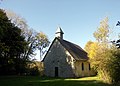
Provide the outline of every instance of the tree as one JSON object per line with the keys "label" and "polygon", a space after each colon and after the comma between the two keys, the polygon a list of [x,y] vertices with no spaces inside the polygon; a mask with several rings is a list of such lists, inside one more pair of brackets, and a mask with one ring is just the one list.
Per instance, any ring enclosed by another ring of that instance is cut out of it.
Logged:
{"label": "tree", "polygon": [[0,40],[0,74],[16,73],[22,73],[23,71],[22,69],[26,68],[25,67],[27,58],[25,58],[21,57],[21,54],[23,54],[24,50],[28,47],[26,46],[27,44],[24,37],[22,36],[21,35],[21,29],[20,29],[17,27],[12,23],[11,22],[6,15],[6,13],[2,10],[0,8],[0,31],[1,35]]}
{"label": "tree", "polygon": [[95,31],[93,35],[94,35],[95,39],[99,42],[107,42],[109,37],[109,28],[108,21],[108,17],[107,17],[100,22],[100,26],[98,27],[97,31]]}
{"label": "tree", "polygon": [[[98,27],[97,32],[96,30],[93,34],[96,40],[99,47],[97,47],[95,51],[95,55],[91,60],[90,58],[91,63],[96,70],[97,70],[99,77],[103,80],[108,82],[110,79],[109,80],[109,75],[107,71],[109,70],[106,68],[106,67],[108,59],[108,57],[106,55],[108,54],[109,46],[108,42],[109,36],[109,30],[110,32],[108,22],[108,17],[107,17],[101,21],[100,24],[99,29]],[[94,49],[93,47],[92,51]]]}
{"label": "tree", "polygon": [[12,23],[16,24],[14,25],[20,28],[23,32],[24,34],[24,30],[29,29],[29,25],[28,27],[26,20],[19,15],[10,10],[5,10],[7,16],[11,22]]}
{"label": "tree", "polygon": [[85,49],[86,52],[89,52],[91,48],[90,47],[92,46],[90,45],[94,43],[90,40],[90,41],[87,42],[84,49]]}
{"label": "tree", "polygon": [[36,35],[37,41],[37,47],[40,51],[40,60],[41,60],[43,55],[45,54],[47,46],[48,47],[50,43],[51,42],[47,39],[49,38],[42,32],[41,32]]}
{"label": "tree", "polygon": [[116,26],[120,26],[120,21],[118,21],[116,25]]}
{"label": "tree", "polygon": [[88,54],[88,56],[90,59],[89,60],[91,64],[91,67],[96,71],[100,62],[98,59],[99,59],[98,56],[99,58],[99,54],[97,54],[101,52],[101,47],[99,43],[97,42],[88,41],[85,46],[85,50]]}
{"label": "tree", "polygon": [[110,83],[116,83],[120,81],[120,77],[117,76],[120,76],[120,50],[116,49],[118,48],[116,47],[112,45],[112,46],[103,53],[101,53],[101,60],[99,61],[101,61],[99,65],[97,70],[98,72],[99,77],[105,82]]}
{"label": "tree", "polygon": [[97,42],[94,42],[90,41],[87,43],[85,48],[87,52],[89,57],[90,57],[90,61],[93,69],[94,68],[98,73],[98,75],[104,82],[111,83],[115,83],[119,81],[120,81],[120,78],[118,77],[120,74],[120,50],[116,48],[117,47],[108,43],[109,35],[109,30],[108,26],[109,26],[107,22],[108,22],[106,17],[102,22],[101,24],[100,22],[100,26],[97,31],[94,32],[94,37],[95,37]]}
{"label": "tree", "polygon": [[[94,65],[94,68],[98,68],[100,65],[99,66],[100,62],[104,61],[101,59],[103,59],[102,56],[103,58],[102,54],[103,55],[109,47],[108,40],[109,42],[109,34],[110,36],[109,31],[110,31],[109,28],[108,21],[108,17],[107,17],[101,21],[100,24],[99,29],[98,27],[97,32],[96,30],[93,34],[97,42],[93,42],[90,47],[91,47],[90,51],[87,53],[90,53],[88,54],[92,56],[89,56],[93,58],[89,60],[93,61],[92,62],[93,67]],[[93,52],[90,52],[91,51]]]}
{"label": "tree", "polygon": [[96,42],[88,41],[85,46],[85,50],[88,54],[88,57],[92,58],[96,57],[97,52],[95,51],[100,48],[99,47],[99,46],[98,42]]}
{"label": "tree", "polygon": [[47,35],[45,33],[41,32],[39,33],[32,29],[30,29],[28,25],[27,24],[27,23],[24,18],[22,18],[15,13],[9,10],[6,10],[6,13],[8,17],[11,21],[13,23],[22,30],[22,33],[20,33],[24,36],[26,41],[28,45],[28,47],[24,52],[23,56],[27,58],[28,57],[32,58],[35,54],[35,52],[38,48],[40,51],[40,58],[41,60],[42,56],[46,51],[46,49],[49,45],[50,41],[48,39]]}
{"label": "tree", "polygon": [[36,47],[36,42],[35,44],[36,38],[35,37],[37,33],[37,32],[32,29],[29,29],[29,25],[28,27],[26,20],[15,13],[13,11],[9,10],[5,10],[6,14],[9,19],[10,20],[12,21],[10,22],[16,24],[14,25],[20,28],[21,30],[21,35],[24,36],[27,43],[27,47],[28,46],[22,55],[22,57],[27,58],[31,58],[32,60],[32,57],[36,54],[34,53],[36,49],[35,45]]}
{"label": "tree", "polygon": [[24,51],[23,56],[23,57],[27,58],[31,58],[31,60],[33,56],[34,57],[35,56],[36,46],[36,34],[37,34],[34,30],[30,29],[25,28],[27,29],[22,29],[22,35],[24,36],[27,43],[28,48]]}
{"label": "tree", "polygon": [[[113,44],[119,48],[120,48],[120,39],[117,40],[115,41],[116,40],[112,41],[111,40],[112,44]],[[120,26],[120,22],[118,21],[116,25],[116,26]],[[119,37],[120,38],[120,34]]]}

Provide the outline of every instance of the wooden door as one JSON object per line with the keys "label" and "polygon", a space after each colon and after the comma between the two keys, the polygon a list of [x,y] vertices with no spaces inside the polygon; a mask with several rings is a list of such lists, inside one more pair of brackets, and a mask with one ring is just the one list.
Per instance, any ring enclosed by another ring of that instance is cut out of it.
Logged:
{"label": "wooden door", "polygon": [[58,77],[58,67],[55,67],[55,77]]}

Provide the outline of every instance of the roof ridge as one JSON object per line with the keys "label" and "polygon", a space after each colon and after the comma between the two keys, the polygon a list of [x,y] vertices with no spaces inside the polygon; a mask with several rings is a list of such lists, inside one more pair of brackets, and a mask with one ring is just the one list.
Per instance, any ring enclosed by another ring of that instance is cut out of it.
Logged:
{"label": "roof ridge", "polygon": [[52,42],[47,52],[42,61],[44,61],[44,60],[46,57],[48,53],[56,39],[60,42],[63,47],[72,55],[75,60],[88,60],[89,58],[87,56],[87,52],[86,52],[78,45],[73,43],[66,40],[62,40],[57,38],[56,36],[55,38]]}
{"label": "roof ridge", "polygon": [[68,41],[64,40],[57,39],[59,40],[59,41],[66,50],[67,48],[67,51],[75,58],[73,59],[80,60],[88,60],[87,53],[86,51],[85,51],[79,46],[78,45]]}
{"label": "roof ridge", "polygon": [[83,49],[78,45],[72,42],[66,40],[62,40],[68,42],[74,45],[79,48],[83,51],[86,51]]}

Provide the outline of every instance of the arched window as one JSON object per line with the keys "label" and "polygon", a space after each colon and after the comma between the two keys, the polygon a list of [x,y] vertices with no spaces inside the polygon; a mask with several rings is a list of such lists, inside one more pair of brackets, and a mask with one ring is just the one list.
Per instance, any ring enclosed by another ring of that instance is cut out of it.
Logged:
{"label": "arched window", "polygon": [[89,70],[91,70],[90,63],[89,64]]}
{"label": "arched window", "polygon": [[82,62],[82,71],[84,71],[84,64]]}

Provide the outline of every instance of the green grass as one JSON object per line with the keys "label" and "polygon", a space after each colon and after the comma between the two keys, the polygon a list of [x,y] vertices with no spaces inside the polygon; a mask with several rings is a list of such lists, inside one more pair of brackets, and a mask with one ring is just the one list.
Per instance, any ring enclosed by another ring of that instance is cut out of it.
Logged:
{"label": "green grass", "polygon": [[110,86],[110,85],[103,83],[96,77],[88,77],[84,78],[72,79],[68,78],[70,79],[56,78],[50,78],[44,77],[28,76],[3,76],[1,77],[0,75],[0,86]]}

